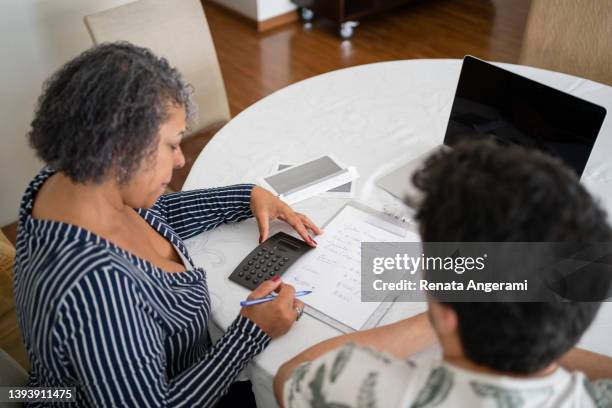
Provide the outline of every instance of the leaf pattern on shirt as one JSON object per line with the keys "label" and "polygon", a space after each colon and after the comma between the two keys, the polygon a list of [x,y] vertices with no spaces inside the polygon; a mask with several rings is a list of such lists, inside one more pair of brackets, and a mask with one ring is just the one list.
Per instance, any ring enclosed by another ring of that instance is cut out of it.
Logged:
{"label": "leaf pattern on shirt", "polygon": [[454,385],[454,375],[443,365],[432,370],[424,387],[419,392],[415,401],[411,404],[411,408],[418,408],[433,407],[438,405],[446,399],[451,390]]}
{"label": "leaf pattern on shirt", "polygon": [[326,368],[324,363],[316,371],[314,379],[310,382],[309,386],[311,390],[312,396],[310,403],[312,408],[350,408],[349,406],[341,403],[331,402],[326,401],[325,395],[323,391],[323,385],[325,377]]}
{"label": "leaf pattern on shirt", "polygon": [[289,379],[291,382],[291,386],[289,391],[288,402],[288,406],[291,407],[293,406],[293,402],[295,398],[295,393],[301,392],[301,384],[305,377],[307,373],[311,363],[309,362],[299,366],[294,370]]}
{"label": "leaf pattern on shirt", "polygon": [[525,401],[536,397],[542,397],[553,394],[553,387],[551,386],[528,390],[521,390],[497,386],[490,384],[471,381],[470,385],[473,391],[479,396],[483,398],[494,398],[498,408],[521,408],[525,403]]}
{"label": "leaf pattern on shirt", "polygon": [[340,350],[337,354],[332,366],[330,376],[331,382],[335,382],[338,377],[348,362],[355,347],[355,343],[349,343]]}
{"label": "leaf pattern on shirt", "polygon": [[367,377],[365,379],[362,383],[359,389],[357,399],[357,408],[375,408],[377,405],[376,393],[375,390],[377,383],[379,373],[373,371],[368,373]]}
{"label": "leaf pattern on shirt", "polygon": [[367,353],[375,359],[388,365],[392,363],[392,359],[385,353],[372,349],[368,347],[365,347],[361,350]]}
{"label": "leaf pattern on shirt", "polygon": [[590,396],[593,400],[597,408],[607,408],[612,407],[612,380],[605,379],[591,382],[586,378],[584,381],[584,386]]}

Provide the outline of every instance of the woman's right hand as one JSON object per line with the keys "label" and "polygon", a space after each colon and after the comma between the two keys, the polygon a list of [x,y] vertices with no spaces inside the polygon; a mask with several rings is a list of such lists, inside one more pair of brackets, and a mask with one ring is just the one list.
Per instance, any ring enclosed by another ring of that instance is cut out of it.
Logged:
{"label": "woman's right hand", "polygon": [[295,298],[295,290],[293,286],[281,283],[281,279],[265,281],[250,294],[247,299],[252,300],[264,297],[276,291],[279,294],[275,300],[256,305],[243,307],[240,312],[241,315],[251,320],[267,334],[273,339],[283,335],[288,332],[291,327],[295,322],[297,317],[297,308],[303,309],[304,305],[301,301]]}

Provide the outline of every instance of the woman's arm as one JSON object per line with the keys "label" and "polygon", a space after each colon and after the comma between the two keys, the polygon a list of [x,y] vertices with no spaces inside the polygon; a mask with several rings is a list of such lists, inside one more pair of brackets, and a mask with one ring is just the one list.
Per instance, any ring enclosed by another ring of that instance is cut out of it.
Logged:
{"label": "woman's arm", "polygon": [[92,271],[81,278],[65,296],[60,309],[60,320],[52,337],[57,340],[56,346],[65,351],[64,359],[69,365],[69,371],[78,385],[78,395],[92,406],[195,406],[208,407],[214,405],[252,358],[263,350],[270,341],[269,336],[245,316],[238,317],[223,336],[186,370],[171,378],[167,375],[167,361],[164,339],[163,317],[156,313],[154,305],[149,304],[142,292],[124,272],[110,266]]}
{"label": "woman's arm", "polygon": [[240,184],[224,187],[187,191],[169,194],[161,196],[151,210],[161,216],[170,227],[184,240],[200,233],[214,228],[221,224],[237,222],[252,217],[251,206],[251,195],[254,185],[250,184]]}
{"label": "woman's arm", "polygon": [[612,357],[577,348],[573,348],[559,360],[559,364],[566,369],[572,371],[582,371],[592,381],[600,379],[612,379]]}
{"label": "woman's arm", "polygon": [[324,341],[304,351],[281,366],[274,380],[274,389],[277,400],[282,404],[283,398],[283,385],[295,368],[305,362],[314,360],[324,354],[349,342],[383,351],[388,352],[400,358],[406,358],[434,344],[438,340],[425,312],[411,318],[392,324],[368,330],[340,336]]}

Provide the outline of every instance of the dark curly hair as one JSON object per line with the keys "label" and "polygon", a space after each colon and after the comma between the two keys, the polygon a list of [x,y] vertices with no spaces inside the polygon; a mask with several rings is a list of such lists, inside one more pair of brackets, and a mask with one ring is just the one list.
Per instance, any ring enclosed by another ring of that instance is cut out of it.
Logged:
{"label": "dark curly hair", "polygon": [[[607,222],[605,213],[581,185],[573,172],[558,160],[542,153],[516,146],[506,147],[489,142],[476,142],[458,145],[451,150],[434,154],[413,177],[414,185],[425,194],[416,214],[423,242],[612,242],[612,231]],[[532,373],[542,369],[555,361],[576,344],[595,316],[601,303],[568,301],[564,302],[502,303],[444,302],[458,314],[460,340],[465,354],[472,361],[500,371],[518,373]],[[515,265],[513,258],[500,263],[508,267],[508,271],[498,271],[504,276],[510,276]]]}
{"label": "dark curly hair", "polygon": [[84,52],[66,64],[45,82],[28,136],[30,144],[42,160],[53,169],[64,172],[73,182],[90,183],[101,183],[114,173],[121,184],[127,182],[143,160],[151,156],[156,150],[159,127],[168,119],[169,106],[173,105],[185,108],[188,123],[195,112],[191,98],[191,86],[186,83],[179,72],[164,59],[156,56],[148,49],[136,46],[126,42],[100,44]]}

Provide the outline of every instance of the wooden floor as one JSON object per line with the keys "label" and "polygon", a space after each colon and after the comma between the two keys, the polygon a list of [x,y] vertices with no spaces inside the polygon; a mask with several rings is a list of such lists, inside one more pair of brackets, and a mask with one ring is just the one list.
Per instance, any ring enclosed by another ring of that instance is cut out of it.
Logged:
{"label": "wooden floor", "polygon": [[[260,99],[292,83],[326,72],[350,66],[390,60],[422,58],[460,58],[467,54],[494,61],[517,62],[530,0],[418,0],[409,4],[363,20],[350,41],[342,41],[336,34],[336,25],[316,19],[310,28],[297,22],[263,33],[258,33],[248,21],[208,1],[203,2],[217,52],[228,95],[231,112],[234,116]],[[195,159],[208,139],[186,144],[184,152],[188,158]],[[2,229],[13,242],[15,238],[15,224]]]}
{"label": "wooden floor", "polygon": [[392,60],[422,58],[460,58],[467,54],[494,61],[517,62],[530,0],[419,0],[362,21],[351,41],[342,41],[336,34],[336,26],[330,22],[315,20],[310,29],[297,22],[263,33],[258,33],[244,20],[212,3],[204,1],[204,7],[216,47],[227,90],[232,115],[235,115],[263,97],[292,83],[329,71],[355,65]]}

